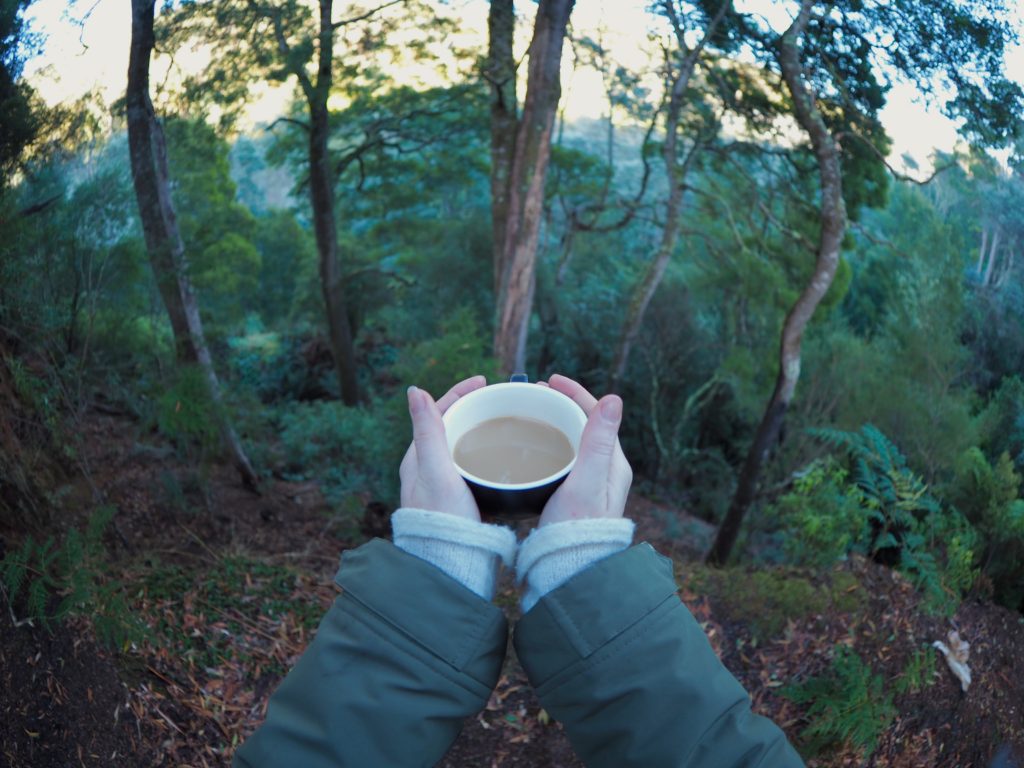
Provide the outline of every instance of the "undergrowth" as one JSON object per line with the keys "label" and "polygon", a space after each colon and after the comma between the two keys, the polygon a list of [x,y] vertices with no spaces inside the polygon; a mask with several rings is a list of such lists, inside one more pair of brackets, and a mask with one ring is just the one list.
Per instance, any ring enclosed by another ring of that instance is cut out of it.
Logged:
{"label": "undergrowth", "polygon": [[0,578],[12,610],[24,613],[23,621],[36,622],[52,632],[55,622],[73,617],[90,619],[99,642],[111,648],[122,648],[145,637],[145,627],[132,613],[125,598],[125,584],[110,574],[102,540],[103,534],[114,513],[114,507],[104,506],[98,508],[90,517],[83,531],[72,528],[59,546],[52,536],[39,543],[30,535],[23,542],[20,548],[7,554],[0,564]]}

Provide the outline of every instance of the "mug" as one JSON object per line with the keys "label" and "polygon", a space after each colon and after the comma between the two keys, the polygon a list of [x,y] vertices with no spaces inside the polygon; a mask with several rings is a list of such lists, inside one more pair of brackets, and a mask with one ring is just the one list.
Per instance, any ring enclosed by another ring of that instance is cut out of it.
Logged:
{"label": "mug", "polygon": [[557,391],[544,386],[528,383],[525,375],[516,374],[510,382],[486,386],[461,397],[446,412],[443,417],[449,451],[454,459],[455,445],[465,433],[485,421],[508,417],[521,417],[543,422],[561,431],[568,439],[573,451],[573,459],[552,475],[534,481],[522,483],[504,483],[484,479],[474,475],[455,463],[456,469],[466,482],[475,498],[482,517],[506,520],[519,520],[539,515],[549,499],[574,466],[586,420],[586,414],[572,399]]}

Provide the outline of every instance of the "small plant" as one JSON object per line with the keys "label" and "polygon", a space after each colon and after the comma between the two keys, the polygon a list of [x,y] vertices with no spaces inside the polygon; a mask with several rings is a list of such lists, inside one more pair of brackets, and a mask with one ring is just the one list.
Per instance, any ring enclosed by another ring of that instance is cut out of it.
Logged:
{"label": "small plant", "polygon": [[800,733],[803,740],[802,752],[805,757],[812,757],[828,746],[850,745],[867,755],[874,751],[880,736],[887,728],[896,714],[891,695],[885,692],[883,679],[851,649],[841,645],[836,647],[830,668],[825,674],[788,687],[783,690],[783,695],[795,703],[809,705],[805,718],[810,724]]}
{"label": "small plant", "polygon": [[121,647],[144,636],[143,625],[132,616],[124,596],[123,584],[108,575],[104,559],[103,533],[114,512],[113,507],[100,507],[90,518],[83,533],[73,528],[59,547],[51,536],[40,544],[29,535],[18,550],[10,553],[0,563],[0,577],[12,609],[20,598],[24,599],[24,609],[27,621],[37,621],[51,631],[54,622],[73,616],[91,618],[98,640],[109,647]]}
{"label": "small plant", "polygon": [[898,695],[919,693],[934,683],[935,662],[936,660],[935,651],[932,646],[924,646],[913,653],[903,673],[897,681],[894,689]]}
{"label": "small plant", "polygon": [[201,460],[210,456],[218,445],[219,435],[214,411],[216,406],[211,399],[204,372],[197,366],[185,366],[178,371],[171,387],[162,392],[156,400],[155,415],[156,426],[161,433],[174,443],[177,450],[185,457],[193,457],[197,451]]}

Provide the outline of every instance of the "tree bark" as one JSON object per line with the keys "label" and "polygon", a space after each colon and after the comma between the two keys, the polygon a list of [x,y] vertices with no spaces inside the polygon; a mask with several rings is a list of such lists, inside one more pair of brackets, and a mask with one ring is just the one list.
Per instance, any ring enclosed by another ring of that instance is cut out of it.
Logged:
{"label": "tree bark", "polygon": [[329,154],[330,131],[328,101],[333,81],[333,49],[336,24],[332,21],[333,0],[320,0],[315,80],[306,70],[303,57],[297,56],[289,44],[279,8],[271,5],[257,8],[257,14],[271,22],[279,56],[286,69],[297,79],[309,111],[308,138],[309,190],[320,277],[331,349],[342,400],[347,405],[356,405],[360,401],[354,343],[344,291],[344,280],[340,262],[337,234],[334,185],[335,177]]}
{"label": "tree bark", "polygon": [[993,234],[990,244],[988,262],[983,277],[982,284],[987,287],[991,285],[996,263],[1001,236],[1001,229],[997,226]]}
{"label": "tree bark", "polygon": [[162,127],[156,118],[149,91],[149,68],[154,42],[153,26],[155,0],[132,0],[132,25],[126,98],[130,164],[148,255],[172,326],[178,363],[198,365],[203,373],[215,411],[222,443],[246,486],[256,489],[258,478],[223,408],[219,383],[205,339],[197,300],[188,276],[187,259],[171,198],[166,147]]}
{"label": "tree bark", "polygon": [[492,197],[496,307],[494,350],[503,372],[510,373],[523,364],[533,295],[534,276],[546,173],[549,161],[551,138],[560,92],[560,66],[564,35],[575,0],[540,0],[530,49],[526,96],[521,117],[515,118],[514,88],[501,78],[515,68],[511,58],[511,1],[493,0],[489,22],[491,34],[489,64],[492,98],[492,194],[498,190],[497,202]]}
{"label": "tree bark", "polygon": [[701,41],[691,50],[685,42],[685,31],[678,20],[672,0],[665,0],[662,5],[674,28],[679,52],[685,54],[678,68],[674,71],[670,60],[665,63],[670,72],[669,99],[666,118],[665,139],[662,154],[668,185],[668,195],[665,205],[665,219],[658,246],[645,274],[634,290],[609,372],[607,391],[614,393],[619,391],[631,351],[642,326],[646,311],[662,279],[676,247],[680,225],[685,180],[689,166],[698,150],[697,144],[683,163],[678,156],[678,131],[684,96],[695,69],[698,58],[711,34],[721,21],[730,3],[723,2],[716,14],[709,22]]}
{"label": "tree bark", "polygon": [[710,565],[723,565],[728,560],[745,516],[755,497],[760,473],[771,447],[776,444],[799,377],[801,362],[801,344],[804,331],[817,306],[830,287],[837,269],[840,249],[846,226],[846,212],[842,192],[842,179],[839,150],[817,107],[801,63],[797,44],[809,21],[814,0],[802,0],[799,15],[779,40],[777,54],[783,78],[792,97],[795,118],[809,136],[818,167],[821,191],[820,229],[815,268],[810,281],[786,316],[781,334],[779,366],[774,392],[769,400],[740,474],[735,494],[706,559]]}
{"label": "tree bark", "polygon": [[335,213],[334,176],[331,171],[328,149],[329,133],[329,115],[327,103],[332,84],[334,28],[332,22],[332,0],[321,0],[317,81],[313,86],[305,90],[310,113],[309,150],[310,182],[310,195],[322,288],[332,351],[342,399],[346,405],[355,405],[360,401],[354,345],[344,292],[344,283],[339,261]]}

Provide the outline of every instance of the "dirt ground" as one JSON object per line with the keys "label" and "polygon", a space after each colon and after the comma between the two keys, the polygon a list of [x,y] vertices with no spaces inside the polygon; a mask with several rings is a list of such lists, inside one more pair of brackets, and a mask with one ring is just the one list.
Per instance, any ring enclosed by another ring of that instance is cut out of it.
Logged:
{"label": "dirt ground", "polygon": [[[387,511],[359,499],[364,517],[333,514],[314,484],[270,481],[259,496],[242,489],[229,468],[213,467],[203,492],[191,486],[188,472],[171,450],[126,420],[96,413],[87,422],[92,477],[64,490],[65,503],[82,518],[100,500],[118,510],[105,539],[131,601],[133,615],[150,628],[152,638],[114,651],[97,647],[87,618],[55,625],[51,630],[18,622],[18,609],[0,597],[0,755],[10,768],[81,766],[211,766],[228,764],[235,748],[261,723],[270,694],[307,644],[336,593],[332,580],[341,551],[387,531]],[[809,766],[988,766],[1002,744],[1024,757],[1024,617],[985,602],[967,601],[949,622],[923,613],[914,589],[895,572],[865,561],[846,564],[852,588],[867,596],[854,611],[835,605],[788,622],[769,637],[760,636],[724,602],[691,590],[688,578],[707,542],[708,525],[636,495],[629,508],[642,537],[676,560],[683,587],[680,595],[706,631],[714,649],[751,694],[756,710],[773,718],[796,741],[807,724],[802,709],[779,693],[785,683],[825,671],[837,645],[849,645],[888,681],[900,680],[913,653],[956,628],[971,644],[972,685],[965,694],[940,657],[925,689],[895,697],[898,713],[869,758],[842,749],[810,761]],[[559,725],[546,716],[511,653],[500,681],[484,711],[470,719],[441,765],[447,767],[581,766]],[[498,600],[515,612],[512,585],[506,580]],[[0,550],[16,545],[16,535],[0,531]]]}

